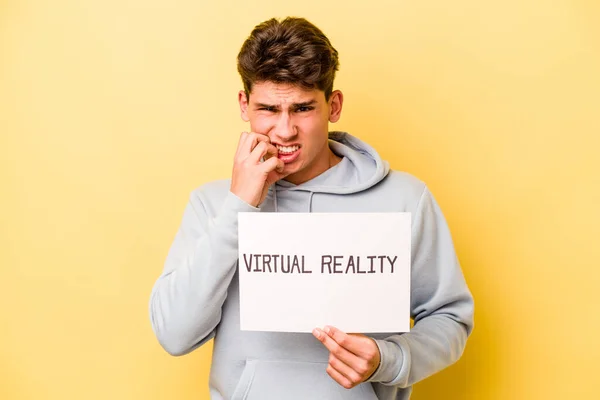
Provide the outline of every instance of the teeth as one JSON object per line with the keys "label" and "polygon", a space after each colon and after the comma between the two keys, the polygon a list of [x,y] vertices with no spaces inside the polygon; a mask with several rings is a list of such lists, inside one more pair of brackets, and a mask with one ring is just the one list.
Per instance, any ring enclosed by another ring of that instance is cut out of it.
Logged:
{"label": "teeth", "polygon": [[277,146],[278,151],[282,153],[292,153],[299,149],[299,146],[297,145],[293,146]]}

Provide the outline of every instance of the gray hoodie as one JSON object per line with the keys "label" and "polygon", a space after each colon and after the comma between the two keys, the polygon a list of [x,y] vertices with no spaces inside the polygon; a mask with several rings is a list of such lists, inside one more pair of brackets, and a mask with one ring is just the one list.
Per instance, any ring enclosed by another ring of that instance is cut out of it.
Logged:
{"label": "gray hoodie", "polygon": [[[466,284],[456,256],[448,227],[440,209],[424,183],[408,174],[389,170],[389,164],[382,160],[373,148],[346,133],[331,132],[329,144],[334,153],[344,158],[340,163],[300,186],[282,180],[271,187],[265,201],[256,209],[229,192],[230,182],[226,180],[209,183],[194,191],[184,212],[183,219],[167,257],[164,270],[154,286],[150,301],[150,316],[153,329],[161,345],[172,355],[185,355],[215,337],[210,379],[211,399],[281,400],[286,399],[409,399],[412,385],[454,363],[462,354],[473,325],[473,299]],[[408,212],[412,213],[411,315],[415,325],[408,334],[367,334],[376,340],[381,356],[381,364],[369,381],[349,390],[336,383],[326,372],[329,354],[325,347],[309,333],[287,333],[240,331],[239,310],[237,212]]]}

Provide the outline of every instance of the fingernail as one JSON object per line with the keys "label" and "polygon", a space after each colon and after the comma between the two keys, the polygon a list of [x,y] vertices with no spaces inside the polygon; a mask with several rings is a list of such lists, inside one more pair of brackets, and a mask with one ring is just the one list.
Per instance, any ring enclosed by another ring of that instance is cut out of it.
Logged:
{"label": "fingernail", "polygon": [[313,334],[316,338],[320,338],[320,332],[316,329],[315,328],[312,332]]}
{"label": "fingernail", "polygon": [[324,331],[328,334],[332,333],[331,332],[331,330],[329,326],[325,326],[327,327],[324,327]]}

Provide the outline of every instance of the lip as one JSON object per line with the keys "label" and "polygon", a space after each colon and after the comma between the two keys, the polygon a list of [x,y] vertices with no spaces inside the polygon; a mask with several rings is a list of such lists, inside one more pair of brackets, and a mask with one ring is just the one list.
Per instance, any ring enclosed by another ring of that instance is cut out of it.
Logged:
{"label": "lip", "polygon": [[271,142],[272,145],[276,146],[287,147],[291,147],[296,146],[300,147],[302,146],[298,143],[290,143],[284,144],[275,142]]}
{"label": "lip", "polygon": [[302,149],[301,146],[299,149],[291,153],[282,153],[278,152],[278,156],[277,157],[283,161],[286,164],[292,163],[294,161],[298,158]]}

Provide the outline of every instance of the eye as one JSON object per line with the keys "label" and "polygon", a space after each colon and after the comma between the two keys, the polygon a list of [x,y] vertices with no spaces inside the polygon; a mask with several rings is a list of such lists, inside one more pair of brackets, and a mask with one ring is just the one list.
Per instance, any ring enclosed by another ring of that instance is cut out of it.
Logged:
{"label": "eye", "polygon": [[272,112],[276,111],[274,107],[262,107],[257,110],[263,111]]}
{"label": "eye", "polygon": [[301,106],[296,109],[297,112],[307,112],[312,110],[313,108],[314,107],[306,106]]}

